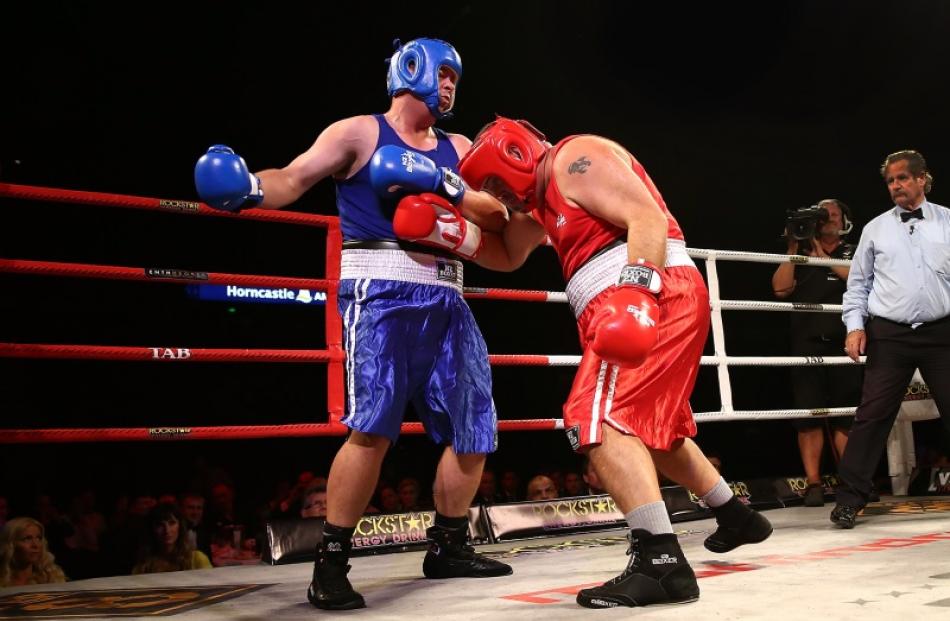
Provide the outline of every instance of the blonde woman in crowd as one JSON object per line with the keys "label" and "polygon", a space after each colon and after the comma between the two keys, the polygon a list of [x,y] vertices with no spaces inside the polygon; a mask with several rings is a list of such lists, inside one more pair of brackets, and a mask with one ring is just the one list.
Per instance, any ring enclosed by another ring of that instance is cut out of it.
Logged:
{"label": "blonde woman in crowd", "polygon": [[42,523],[28,517],[18,517],[6,522],[0,532],[0,587],[4,587],[35,584],[59,583],[67,581],[63,571],[55,562],[53,555],[49,552]]}

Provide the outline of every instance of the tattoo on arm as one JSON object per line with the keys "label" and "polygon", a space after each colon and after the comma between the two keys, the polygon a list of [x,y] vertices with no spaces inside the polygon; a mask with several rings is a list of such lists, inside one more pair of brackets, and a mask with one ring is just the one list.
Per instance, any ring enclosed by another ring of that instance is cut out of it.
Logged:
{"label": "tattoo on arm", "polygon": [[591,165],[591,161],[585,156],[582,156],[570,164],[568,172],[570,174],[578,173],[583,175],[587,170],[590,165]]}

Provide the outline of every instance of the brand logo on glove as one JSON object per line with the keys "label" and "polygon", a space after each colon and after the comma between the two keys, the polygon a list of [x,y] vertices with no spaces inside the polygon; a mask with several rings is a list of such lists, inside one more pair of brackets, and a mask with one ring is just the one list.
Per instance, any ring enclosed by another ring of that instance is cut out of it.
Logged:
{"label": "brand logo on glove", "polygon": [[460,176],[450,170],[446,170],[444,175],[443,186],[447,195],[454,197],[458,195],[463,189],[463,182]]}
{"label": "brand logo on glove", "polygon": [[414,165],[413,153],[410,151],[404,151],[401,156],[401,165],[405,168],[407,172],[412,173]]}
{"label": "brand logo on glove", "polygon": [[655,322],[647,313],[637,306],[632,305],[628,305],[626,310],[642,325],[653,327],[655,326]]}
{"label": "brand logo on glove", "polygon": [[624,285],[631,284],[649,288],[653,272],[655,271],[650,268],[638,265],[628,265],[623,268],[620,275],[619,284]]}

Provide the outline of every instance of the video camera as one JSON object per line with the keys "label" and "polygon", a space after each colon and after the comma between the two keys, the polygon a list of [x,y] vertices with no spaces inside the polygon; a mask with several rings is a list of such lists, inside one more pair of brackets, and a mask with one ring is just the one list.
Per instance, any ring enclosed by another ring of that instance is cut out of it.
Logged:
{"label": "video camera", "polygon": [[787,211],[786,224],[786,234],[791,236],[797,240],[812,240],[821,226],[829,220],[829,212],[823,207],[816,205],[804,207]]}

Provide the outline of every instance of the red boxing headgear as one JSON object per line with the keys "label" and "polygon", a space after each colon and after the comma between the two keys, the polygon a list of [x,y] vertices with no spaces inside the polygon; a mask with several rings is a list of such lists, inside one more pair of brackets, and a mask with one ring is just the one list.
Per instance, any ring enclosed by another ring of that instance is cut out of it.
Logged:
{"label": "red boxing headgear", "polygon": [[499,116],[495,121],[487,126],[478,134],[471,148],[459,163],[459,172],[472,189],[483,190],[493,177],[503,182],[524,206],[522,210],[526,212],[534,208],[534,200],[537,166],[550,147],[543,134],[525,120],[514,120]]}

